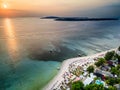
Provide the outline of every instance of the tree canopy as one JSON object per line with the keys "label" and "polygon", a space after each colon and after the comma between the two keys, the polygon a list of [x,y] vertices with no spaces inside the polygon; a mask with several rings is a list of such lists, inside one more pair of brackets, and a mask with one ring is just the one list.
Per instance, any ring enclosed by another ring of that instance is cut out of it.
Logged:
{"label": "tree canopy", "polygon": [[117,90],[117,88],[113,86],[109,86],[107,90]]}
{"label": "tree canopy", "polygon": [[117,60],[118,58],[118,62],[120,62],[120,57],[117,53],[116,56]]}
{"label": "tree canopy", "polygon": [[89,85],[87,85],[84,90],[104,90],[104,89],[103,85],[91,84]]}
{"label": "tree canopy", "polygon": [[104,58],[100,58],[99,57],[98,62],[97,62],[94,64],[98,67],[104,64],[106,61]]}
{"label": "tree canopy", "polygon": [[105,59],[108,60],[112,60],[113,56],[114,58],[115,51],[110,51],[112,52],[107,52],[105,56]]}
{"label": "tree canopy", "polygon": [[108,78],[108,80],[106,80],[106,82],[108,85],[112,85],[112,86],[116,84],[119,84],[120,82],[120,78]]}
{"label": "tree canopy", "polygon": [[94,66],[89,66],[87,69],[88,72],[90,73],[94,72]]}
{"label": "tree canopy", "polygon": [[71,90],[84,90],[84,84],[80,81],[76,81],[78,82],[73,82],[71,88]]}
{"label": "tree canopy", "polygon": [[112,67],[111,69],[111,73],[114,74],[119,75],[120,73],[119,69],[117,68],[119,67]]}
{"label": "tree canopy", "polygon": [[120,50],[120,45],[118,48],[119,52]]}
{"label": "tree canopy", "polygon": [[112,85],[120,83],[120,79],[110,78],[109,77],[107,84],[111,85],[107,88],[106,87],[105,89],[103,85],[91,84],[84,86],[84,84],[80,81],[79,81],[72,83],[71,89],[69,90],[117,90],[116,87],[115,87]]}

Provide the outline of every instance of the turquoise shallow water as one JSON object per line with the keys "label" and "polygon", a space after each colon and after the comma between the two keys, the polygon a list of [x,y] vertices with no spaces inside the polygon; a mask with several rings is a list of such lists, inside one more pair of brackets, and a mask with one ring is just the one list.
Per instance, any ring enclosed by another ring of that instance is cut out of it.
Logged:
{"label": "turquoise shallow water", "polygon": [[55,68],[60,65],[56,62],[54,62],[50,61],[45,63],[46,62],[36,62],[27,60],[24,62],[22,62],[18,65],[17,65],[16,69],[17,67],[17,71],[14,71],[16,72],[11,75],[13,76],[8,76],[10,80],[9,79],[8,85],[10,84],[15,86],[8,88],[8,90],[22,90],[20,89],[25,90],[38,90],[48,83],[49,80],[53,78],[53,77],[57,72],[57,70]]}
{"label": "turquoise shallow water", "polygon": [[78,56],[78,54],[85,55],[89,55],[93,54],[113,48],[119,47],[120,43],[120,30],[119,32],[120,26],[120,21],[105,21],[95,22],[97,21],[89,22],[59,22],[51,20],[42,20],[38,18],[6,18],[2,19],[1,17],[0,22],[0,90],[41,90],[41,88],[45,86],[57,73],[57,67],[60,67],[62,61],[69,58]]}

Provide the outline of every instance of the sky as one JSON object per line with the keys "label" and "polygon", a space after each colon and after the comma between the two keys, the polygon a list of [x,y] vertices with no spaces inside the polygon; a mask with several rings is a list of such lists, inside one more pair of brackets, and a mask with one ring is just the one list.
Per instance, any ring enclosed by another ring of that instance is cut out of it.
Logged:
{"label": "sky", "polygon": [[[108,6],[116,4],[120,2],[120,0],[0,0],[0,15],[3,16],[28,16],[26,15],[30,16],[34,16],[51,15],[67,16],[70,15],[81,15],[92,10],[94,10],[98,8],[104,7],[105,9]],[[5,5],[7,6],[5,9]]]}

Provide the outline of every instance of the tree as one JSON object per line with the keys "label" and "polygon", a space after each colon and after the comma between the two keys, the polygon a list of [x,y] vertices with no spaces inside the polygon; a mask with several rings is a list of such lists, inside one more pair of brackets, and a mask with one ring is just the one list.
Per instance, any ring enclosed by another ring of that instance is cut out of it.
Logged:
{"label": "tree", "polygon": [[116,84],[120,84],[120,78],[116,78]]}
{"label": "tree", "polygon": [[117,53],[116,56],[117,60],[118,58],[118,62],[120,62],[120,57]]}
{"label": "tree", "polygon": [[120,64],[118,64],[117,67],[118,70],[120,70]]}
{"label": "tree", "polygon": [[112,87],[115,83],[115,79],[113,78],[109,78],[107,82],[107,84],[112,85]]}
{"label": "tree", "polygon": [[104,58],[100,58],[99,57],[98,62],[97,62],[94,64],[98,67],[104,64],[106,61]]}
{"label": "tree", "polygon": [[107,90],[117,90],[117,88],[113,86],[109,86]]}
{"label": "tree", "polygon": [[78,82],[73,82],[70,90],[84,90],[84,84],[80,81],[76,81]]}
{"label": "tree", "polygon": [[108,80],[106,80],[106,82],[108,85],[112,85],[112,86],[116,84],[119,84],[120,82],[120,78],[108,78]]}
{"label": "tree", "polygon": [[90,84],[86,86],[85,89],[86,90],[104,90],[104,89],[103,85],[91,84]]}
{"label": "tree", "polygon": [[88,72],[90,73],[94,72],[94,66],[89,66],[87,69]]}
{"label": "tree", "polygon": [[120,50],[120,45],[118,48],[119,52]]}
{"label": "tree", "polygon": [[111,71],[112,74],[117,74],[115,75],[120,76],[120,65],[118,63],[117,67],[112,67],[110,71]]}
{"label": "tree", "polygon": [[111,71],[111,73],[115,75],[115,74],[118,75],[120,74],[120,72],[118,68],[119,67],[112,67],[110,71]]}
{"label": "tree", "polygon": [[113,57],[115,53],[115,51],[110,51],[112,52],[107,52],[105,56],[106,61],[107,60],[111,60]]}

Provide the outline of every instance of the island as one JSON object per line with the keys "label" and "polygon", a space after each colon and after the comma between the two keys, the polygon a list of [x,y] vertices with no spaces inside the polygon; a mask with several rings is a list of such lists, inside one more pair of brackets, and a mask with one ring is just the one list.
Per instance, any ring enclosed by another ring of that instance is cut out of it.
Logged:
{"label": "island", "polygon": [[44,17],[39,18],[42,19],[56,19],[60,17],[55,16],[46,16]]}
{"label": "island", "polygon": [[52,19],[56,21],[100,21],[113,20],[119,20],[119,18],[96,18],[82,17],[64,17],[50,16],[46,16],[48,17],[43,17],[40,19]]}

